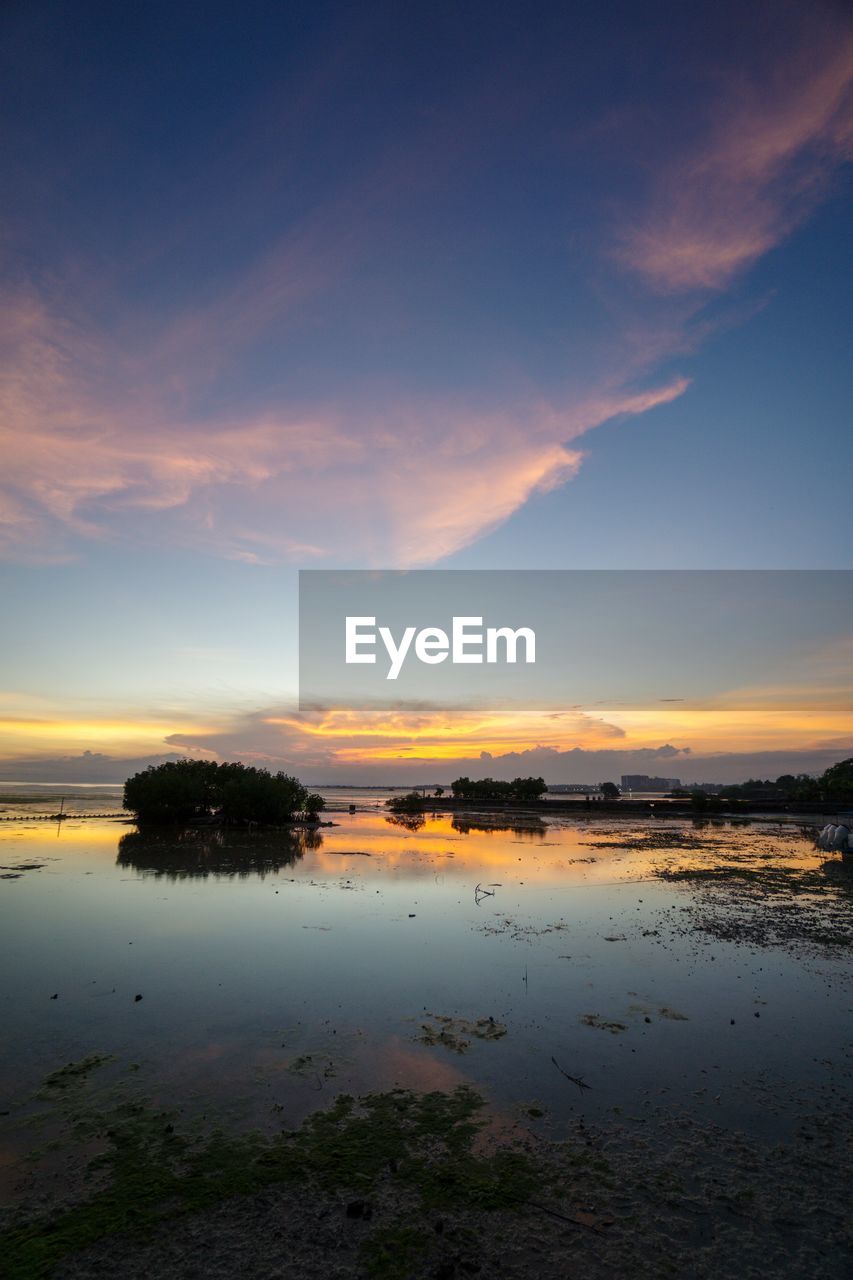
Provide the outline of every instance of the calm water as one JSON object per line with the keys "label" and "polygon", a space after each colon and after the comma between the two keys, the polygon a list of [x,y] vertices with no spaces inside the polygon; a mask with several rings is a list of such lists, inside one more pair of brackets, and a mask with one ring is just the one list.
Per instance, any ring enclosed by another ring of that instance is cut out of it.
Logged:
{"label": "calm water", "polygon": [[[370,810],[332,815],[337,825],[290,834],[210,833],[148,838],[124,821],[71,818],[62,824],[14,821],[0,827],[0,932],[0,1013],[5,1049],[0,1077],[0,1111],[15,1111],[50,1071],[96,1052],[115,1055],[116,1073],[133,1064],[151,1092],[190,1107],[226,1105],[254,1122],[293,1123],[338,1092],[391,1087],[444,1088],[469,1079],[510,1110],[536,1103],[554,1129],[572,1114],[632,1116],[663,1102],[758,1132],[776,1133],[799,1096],[840,1084],[849,1065],[843,1049],[850,1001],[840,961],[716,941],[681,928],[691,890],[655,879],[655,867],[684,864],[687,852],[614,849],[612,841],[655,827],[531,816],[512,830],[489,818],[439,816],[413,831]],[[815,860],[811,840],[790,827],[758,823],[745,828],[719,824],[705,833],[720,846],[783,862]],[[473,1041],[465,1054],[417,1040],[430,1013],[468,1019],[492,1017],[508,1029],[499,1041]],[[583,1093],[561,1075],[552,1060],[591,1086]],[[665,831],[692,831],[689,823],[668,822]]]}

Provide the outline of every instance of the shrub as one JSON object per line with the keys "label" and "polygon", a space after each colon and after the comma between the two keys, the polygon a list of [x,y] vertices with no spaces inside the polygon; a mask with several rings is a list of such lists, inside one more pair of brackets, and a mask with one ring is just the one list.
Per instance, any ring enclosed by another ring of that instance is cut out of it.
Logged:
{"label": "shrub", "polygon": [[543,777],[516,778],[511,783],[490,778],[472,781],[469,777],[462,777],[451,783],[451,791],[455,798],[466,800],[532,801],[537,799],[548,789]]}
{"label": "shrub", "polygon": [[316,814],[323,806],[322,796],[310,795],[297,779],[281,772],[272,775],[268,770],[238,763],[217,763],[209,761],[183,760],[150,767],[130,778],[125,783],[123,805],[143,823],[181,823],[215,817],[227,823],[257,822],[262,824],[279,825],[290,820],[296,812],[303,810]]}
{"label": "shrub", "polygon": [[386,806],[396,814],[418,814],[424,812],[425,802],[420,792],[413,791],[401,796],[395,796],[386,801]]}

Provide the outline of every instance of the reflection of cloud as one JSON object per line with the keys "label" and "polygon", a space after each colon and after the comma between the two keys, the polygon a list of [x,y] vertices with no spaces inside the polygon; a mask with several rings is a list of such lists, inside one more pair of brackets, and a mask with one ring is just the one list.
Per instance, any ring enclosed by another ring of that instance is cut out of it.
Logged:
{"label": "reflection of cloud", "polygon": [[380,1047],[377,1054],[380,1079],[393,1085],[421,1092],[443,1091],[448,1093],[463,1083],[469,1083],[469,1077],[442,1053],[430,1054],[407,1045],[397,1037],[389,1037]]}
{"label": "reflection of cloud", "polygon": [[853,153],[853,37],[848,29],[838,28],[820,43],[807,39],[792,57],[758,74],[752,83],[729,84],[719,98],[706,136],[698,141],[692,151],[679,153],[654,179],[650,206],[624,232],[617,256],[660,290],[718,289],[784,239],[805,218],[824,193],[833,170]]}

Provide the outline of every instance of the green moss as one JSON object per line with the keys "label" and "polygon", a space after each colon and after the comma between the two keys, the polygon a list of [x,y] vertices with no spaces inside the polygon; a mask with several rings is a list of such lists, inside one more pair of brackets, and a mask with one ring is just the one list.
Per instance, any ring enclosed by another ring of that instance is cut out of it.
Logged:
{"label": "green moss", "polygon": [[489,1157],[461,1154],[450,1160],[417,1162],[410,1171],[409,1178],[418,1189],[423,1204],[429,1208],[465,1208],[490,1210],[517,1207],[525,1202],[535,1187],[541,1187],[541,1179],[526,1156],[518,1151],[498,1151]]}
{"label": "green moss", "polygon": [[297,1057],[288,1064],[287,1070],[290,1074],[302,1078],[331,1079],[338,1073],[333,1059],[327,1055],[320,1053],[309,1053]]}
{"label": "green moss", "polygon": [[[415,1094],[401,1089],[357,1099],[341,1094],[329,1109],[310,1116],[298,1130],[269,1140],[256,1133],[237,1135],[218,1132],[202,1137],[178,1131],[174,1115],[138,1102],[126,1102],[105,1115],[101,1110],[75,1118],[74,1134],[96,1135],[108,1144],[106,1151],[91,1162],[90,1170],[103,1176],[102,1186],[90,1199],[51,1219],[17,1227],[0,1237],[0,1248],[10,1280],[31,1280],[48,1275],[62,1258],[109,1235],[146,1232],[172,1217],[206,1208],[236,1194],[250,1194],[271,1185],[292,1183],[326,1192],[341,1190],[369,1195],[392,1176],[420,1212],[443,1206],[493,1209],[519,1206],[538,1182],[528,1158],[515,1150],[476,1155],[472,1143],[482,1126],[483,1099],[473,1090],[462,1085],[451,1093]],[[395,1238],[371,1233],[369,1264],[373,1274],[390,1277],[415,1248],[418,1231],[403,1232],[391,1223]]]}
{"label": "green moss", "polygon": [[406,1280],[429,1250],[432,1241],[426,1232],[410,1226],[394,1224],[374,1231],[362,1244],[361,1251],[367,1274],[380,1280]]}
{"label": "green moss", "polygon": [[423,1023],[420,1032],[414,1039],[429,1046],[441,1046],[458,1053],[465,1053],[470,1046],[470,1038],[485,1040],[498,1040],[507,1034],[507,1027],[491,1017],[485,1017],[475,1020],[471,1020],[443,1015],[428,1014],[434,1023]]}
{"label": "green moss", "polygon": [[95,1054],[75,1062],[71,1062],[45,1078],[44,1087],[47,1090],[65,1089],[82,1082],[93,1072],[111,1060],[113,1055]]}
{"label": "green moss", "polygon": [[585,1025],[594,1028],[608,1031],[612,1034],[618,1034],[627,1030],[626,1025],[616,1021],[609,1021],[596,1014],[585,1014],[580,1016],[580,1021]]}

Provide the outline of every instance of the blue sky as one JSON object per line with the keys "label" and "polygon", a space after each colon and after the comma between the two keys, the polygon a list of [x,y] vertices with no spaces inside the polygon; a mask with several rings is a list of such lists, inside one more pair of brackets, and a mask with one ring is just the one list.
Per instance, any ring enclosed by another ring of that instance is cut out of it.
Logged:
{"label": "blue sky", "polygon": [[[258,712],[295,692],[295,581],[298,567],[509,568],[848,567],[851,204],[853,25],[844,6],[826,3],[720,4],[265,4],[192,6],[35,3],[5,8],[0,103],[6,127],[0,311],[0,659],[9,726],[0,754],[7,762],[119,749],[97,722],[153,721],[165,741],[197,721]],[[156,732],[122,739],[122,755],[152,754]],[[20,722],[45,716],[69,730],[30,738]]]}

